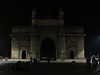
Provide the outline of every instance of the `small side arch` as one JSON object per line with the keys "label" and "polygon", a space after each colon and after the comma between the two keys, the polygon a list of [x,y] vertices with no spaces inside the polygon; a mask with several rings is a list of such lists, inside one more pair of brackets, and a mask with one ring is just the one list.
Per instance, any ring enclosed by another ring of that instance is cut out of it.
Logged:
{"label": "small side arch", "polygon": [[74,59],[74,51],[72,49],[70,52],[70,59]]}
{"label": "small side arch", "polygon": [[69,44],[69,57],[70,59],[74,59],[75,57],[75,55],[76,51],[75,53],[76,49],[76,43],[73,41],[72,40]]}
{"label": "small side arch", "polygon": [[22,52],[22,59],[26,59],[26,51],[24,49]]}

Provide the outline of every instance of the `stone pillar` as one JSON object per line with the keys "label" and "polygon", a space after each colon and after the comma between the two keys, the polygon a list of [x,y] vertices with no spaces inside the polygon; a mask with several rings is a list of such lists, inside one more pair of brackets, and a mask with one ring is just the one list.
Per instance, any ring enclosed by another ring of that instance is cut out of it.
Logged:
{"label": "stone pillar", "polygon": [[31,58],[35,58],[36,57],[35,52],[36,46],[35,48],[36,40],[35,35],[32,34],[31,37],[31,49],[30,54],[32,55],[29,55],[33,57]]}
{"label": "stone pillar", "polygon": [[66,35],[63,34],[59,35],[59,47],[60,55],[60,59],[63,60],[66,58],[65,55],[66,57],[65,52],[65,36]]}
{"label": "stone pillar", "polygon": [[31,49],[30,53],[33,58],[38,56],[37,55],[38,50],[37,52],[38,48],[37,42],[38,44],[37,40],[38,42],[37,37],[37,33],[32,34],[34,33],[32,33],[31,36]]}
{"label": "stone pillar", "polygon": [[12,37],[11,46],[11,58],[15,58],[15,59],[19,57],[19,53],[18,44],[18,40],[14,37]]}
{"label": "stone pillar", "polygon": [[84,37],[80,37],[78,40],[78,48],[77,55],[78,53],[77,58],[84,58],[84,50],[85,52],[84,47]]}

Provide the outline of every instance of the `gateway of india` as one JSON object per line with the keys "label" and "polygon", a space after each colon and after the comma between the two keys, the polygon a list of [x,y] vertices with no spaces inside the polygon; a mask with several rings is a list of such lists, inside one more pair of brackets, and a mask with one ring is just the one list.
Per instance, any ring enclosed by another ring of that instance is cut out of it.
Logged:
{"label": "gateway of india", "polygon": [[29,59],[30,57],[34,58],[37,57],[41,59],[39,60],[46,59],[48,57],[49,57],[55,60],[66,59],[79,59],[84,58],[84,42],[84,38],[86,35],[85,33],[84,35],[84,30],[83,26],[73,26],[67,25],[66,27],[64,20],[64,13],[63,8],[60,8],[58,12],[59,14],[60,15],[56,18],[50,18],[50,16],[44,19],[39,18],[35,17],[37,16],[37,11],[35,7],[34,7],[32,11],[32,25],[30,26],[16,26],[12,27],[12,33],[10,34],[11,38],[11,58],[14,59]]}

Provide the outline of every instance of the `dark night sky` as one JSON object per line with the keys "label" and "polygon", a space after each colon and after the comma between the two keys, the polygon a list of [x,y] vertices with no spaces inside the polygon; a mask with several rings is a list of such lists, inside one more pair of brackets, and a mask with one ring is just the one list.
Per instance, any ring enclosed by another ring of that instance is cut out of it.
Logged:
{"label": "dark night sky", "polygon": [[9,34],[11,33],[11,27],[15,25],[31,25],[31,12],[34,5],[38,8],[38,13],[42,14],[40,15],[42,16],[46,16],[43,14],[46,14],[47,10],[48,7],[52,14],[52,15],[56,15],[58,9],[61,5],[63,7],[65,14],[65,24],[68,25],[83,25],[85,28],[85,32],[87,35],[85,39],[85,46],[87,54],[91,49],[92,53],[96,53],[100,52],[100,39],[98,39],[98,38],[100,34],[100,5],[99,1],[94,1],[86,0],[88,1],[78,0],[47,0],[17,0],[18,1],[12,0],[14,1],[8,0],[2,0],[4,1],[0,2],[0,36],[0,55],[9,56],[10,56],[10,38]]}

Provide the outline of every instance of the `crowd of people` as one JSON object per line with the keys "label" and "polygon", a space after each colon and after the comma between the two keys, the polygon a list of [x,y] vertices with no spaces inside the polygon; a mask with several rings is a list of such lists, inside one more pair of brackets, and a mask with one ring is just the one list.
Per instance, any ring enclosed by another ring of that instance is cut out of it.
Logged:
{"label": "crowd of people", "polygon": [[87,63],[86,69],[91,69],[96,70],[94,69],[100,68],[100,57],[98,58],[97,58],[93,55],[92,57],[88,56],[86,59],[86,65]]}
{"label": "crowd of people", "polygon": [[38,57],[34,58],[30,57],[30,62],[33,63],[31,62],[38,63],[40,62],[38,61],[40,61]]}
{"label": "crowd of people", "polygon": [[29,70],[30,66],[30,62],[28,60],[27,62],[23,61],[18,61],[15,63],[16,64],[12,66],[12,71],[25,71]]}
{"label": "crowd of people", "polygon": [[[30,61],[24,62],[25,61],[21,62],[23,61],[17,61],[15,65],[13,65],[12,70],[14,71],[18,70],[16,71],[20,70],[18,71],[22,70],[26,70],[24,71],[29,70],[30,64],[33,63],[39,63],[40,61],[40,59],[38,57],[34,58],[30,57]],[[98,68],[100,69],[100,57],[98,58],[97,59],[94,55],[90,57],[89,55],[86,59],[86,69],[90,69],[94,70]],[[48,64],[50,62],[50,58],[48,58],[47,60]]]}

